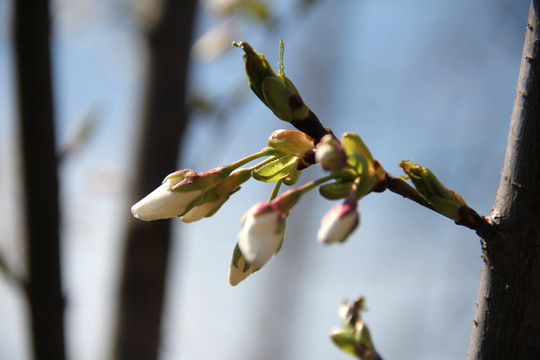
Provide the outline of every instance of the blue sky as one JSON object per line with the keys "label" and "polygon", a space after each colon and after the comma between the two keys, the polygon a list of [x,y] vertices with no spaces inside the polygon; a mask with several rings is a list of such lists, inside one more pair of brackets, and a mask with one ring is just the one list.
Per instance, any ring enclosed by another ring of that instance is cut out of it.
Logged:
{"label": "blue sky", "polygon": [[[336,309],[345,297],[366,296],[368,311],[365,316],[381,355],[389,359],[464,359],[467,350],[481,267],[479,238],[472,232],[388,192],[369,196],[361,201],[362,226],[343,246],[323,247],[314,240],[321,216],[334,204],[311,193],[290,214],[283,250],[260,271],[235,288],[228,286],[227,273],[242,214],[255,202],[268,198],[272,186],[248,182],[214,217],[187,225],[176,222],[161,359],[276,359],[260,353],[265,348],[280,348],[284,358],[347,359],[328,340],[329,329],[340,324]],[[270,31],[250,22],[239,22],[233,40],[246,40],[277,65],[279,37],[285,41],[285,71],[323,123],[338,133],[357,131],[389,172],[399,174],[398,161],[407,157],[432,169],[443,182],[457,191],[481,214],[489,214],[499,182],[518,73],[529,1],[380,1],[321,1],[306,12],[286,1],[270,2],[282,20]],[[66,317],[71,358],[84,360],[103,359],[109,351],[124,221],[130,214],[125,192],[131,181],[132,155],[138,127],[144,71],[144,50],[136,23],[113,2],[64,0],[54,3],[57,23],[53,45],[58,139],[62,141],[93,106],[101,117],[96,132],[86,147],[66,160],[60,169],[63,213],[64,276],[68,305]],[[191,86],[226,104],[231,102],[232,89],[238,89],[248,100],[227,110],[223,123],[196,113],[183,144],[180,167],[202,171],[231,162],[261,149],[274,129],[291,127],[273,116],[248,90],[239,49],[232,49],[213,62],[192,61]],[[21,270],[24,252],[20,243],[18,168],[12,56],[9,34],[10,1],[1,0],[0,9],[0,87],[0,234],[0,247],[14,267]],[[0,358],[28,359],[27,331],[21,293],[0,277]],[[201,34],[223,19],[200,8],[197,34]],[[322,175],[316,168],[306,170],[301,182]]]}

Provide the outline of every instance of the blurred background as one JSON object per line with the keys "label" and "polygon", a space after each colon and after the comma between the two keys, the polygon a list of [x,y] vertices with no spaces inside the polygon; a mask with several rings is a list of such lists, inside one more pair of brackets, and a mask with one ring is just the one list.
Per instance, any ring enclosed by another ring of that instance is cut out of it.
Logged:
{"label": "blurred background", "polygon": [[[285,41],[284,71],[295,83],[307,105],[338,135],[346,131],[357,131],[387,171],[399,176],[398,162],[405,157],[430,168],[483,216],[490,212],[499,183],[529,7],[528,0],[467,1],[389,0],[334,1],[324,0],[261,1],[209,0],[196,2],[193,13],[178,11],[178,20],[166,1],[134,0],[58,0],[51,3],[51,50],[56,149],[61,156],[58,166],[60,215],[61,275],[65,306],[66,354],[69,359],[87,360],[128,358],[120,352],[117,320],[131,316],[121,296],[154,296],[141,286],[126,292],[126,251],[138,226],[128,210],[145,192],[137,184],[139,175],[144,172],[145,136],[152,134],[152,102],[164,101],[184,112],[183,98],[161,95],[153,101],[149,89],[159,20],[190,27],[189,50],[179,54],[190,61],[181,87],[186,89],[186,106],[174,145],[173,163],[155,175],[154,188],[170,172],[186,167],[202,172],[261,150],[273,130],[292,127],[276,118],[249,90],[240,50],[229,46],[233,40],[247,40],[277,68],[280,37]],[[371,194],[360,202],[362,224],[344,245],[322,247],[315,239],[321,217],[335,204],[312,192],[290,213],[282,251],[261,270],[233,289],[228,283],[227,274],[242,215],[254,203],[268,198],[273,186],[251,181],[230,199],[215,216],[189,225],[173,219],[170,242],[159,240],[165,262],[150,252],[147,259],[164,265],[163,305],[157,343],[158,359],[349,359],[329,341],[330,328],[341,325],[336,311],[343,299],[365,295],[368,310],[364,315],[377,348],[385,359],[443,360],[465,358],[473,319],[482,259],[477,234],[392,193]],[[0,0],[0,251],[10,272],[25,277],[27,247],[24,237],[22,166],[20,153],[13,31],[14,1]],[[24,291],[6,275],[0,277],[0,359],[32,359],[30,323]],[[304,170],[300,184],[322,175],[315,167]],[[138,342],[125,337],[126,346],[136,348]],[[131,329],[147,339],[144,327]]]}

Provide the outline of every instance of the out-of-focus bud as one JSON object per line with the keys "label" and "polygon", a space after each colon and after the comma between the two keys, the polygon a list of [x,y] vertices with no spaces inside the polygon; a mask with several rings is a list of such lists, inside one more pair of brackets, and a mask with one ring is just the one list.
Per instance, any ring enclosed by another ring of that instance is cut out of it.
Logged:
{"label": "out-of-focus bud", "polygon": [[332,329],[330,335],[333,342],[343,351],[359,359],[366,360],[380,360],[381,358],[377,352],[374,345],[368,328],[361,318],[361,312],[363,309],[364,298],[359,298],[348,304],[345,302],[339,307],[339,314],[343,321],[343,327]]}
{"label": "out-of-focus bud", "polygon": [[315,144],[313,138],[299,131],[291,130],[285,130],[281,129],[273,132],[268,140],[268,146],[287,154],[301,157],[309,151],[313,150]]}
{"label": "out-of-focus bud", "polygon": [[419,193],[440,213],[450,218],[459,223],[472,223],[470,208],[461,196],[442,184],[430,169],[423,167],[408,160],[402,160],[399,164],[412,181]]}
{"label": "out-of-focus bud", "polygon": [[227,51],[230,47],[230,39],[235,37],[238,19],[229,17],[229,18],[211,28],[196,40],[192,48],[192,53],[198,60],[207,61],[213,61]]}
{"label": "out-of-focus bud", "polygon": [[273,15],[268,3],[264,1],[258,0],[206,0],[201,3],[210,11],[220,16],[230,16],[234,13],[238,13],[242,15],[243,18],[250,17],[260,21],[269,21]]}
{"label": "out-of-focus bud", "polygon": [[176,192],[171,190],[186,178],[196,173],[192,169],[178,171],[167,176],[161,185],[141,200],[131,207],[131,211],[134,217],[146,221],[176,217],[181,215],[192,201],[202,194],[202,189],[194,189],[184,192]]}
{"label": "out-of-focus bud", "polygon": [[328,134],[323,137],[317,147],[315,155],[315,159],[317,163],[320,163],[324,170],[329,171],[334,171],[339,170],[345,167],[347,163],[347,156],[340,142],[332,135]]}
{"label": "out-of-focus bud", "polygon": [[216,213],[232,194],[238,190],[241,184],[250,179],[251,175],[251,169],[240,169],[232,172],[228,177],[206,191],[192,204],[190,204],[191,209],[181,217],[182,221],[188,223],[197,221],[205,217],[209,217]]}
{"label": "out-of-focus bud", "polygon": [[337,242],[344,242],[347,238],[357,227],[360,221],[360,217],[357,208],[357,200],[353,197],[348,197],[343,203],[335,206],[323,217],[320,228],[317,235],[319,241],[325,244],[329,244]]}
{"label": "out-of-focus bud", "polygon": [[272,256],[278,252],[282,244],[285,228],[285,222],[286,214],[280,211],[271,203],[263,202],[259,202],[246,212],[242,220],[244,226],[238,236],[238,246],[247,263],[258,271]]}
{"label": "out-of-focus bud", "polygon": [[237,244],[234,249],[230,267],[228,276],[229,282],[232,286],[236,286],[257,270],[253,266],[246,262],[244,257]]}

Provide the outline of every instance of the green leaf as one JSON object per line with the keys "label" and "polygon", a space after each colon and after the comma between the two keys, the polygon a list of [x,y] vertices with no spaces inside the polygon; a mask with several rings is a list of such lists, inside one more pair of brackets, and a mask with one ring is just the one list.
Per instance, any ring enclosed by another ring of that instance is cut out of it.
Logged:
{"label": "green leaf", "polygon": [[369,160],[372,161],[373,159],[371,152],[362,140],[359,135],[353,132],[348,132],[342,135],[341,142],[343,147],[347,154],[349,155],[353,153],[361,154]]}
{"label": "green leaf", "polygon": [[319,191],[322,196],[330,200],[335,200],[344,198],[348,196],[351,192],[354,184],[351,182],[341,183],[343,182],[336,182],[323,185],[319,188]]}
{"label": "green leaf", "polygon": [[369,169],[369,166],[366,158],[362,155],[358,153],[354,152],[352,153],[348,153],[347,156],[347,163],[355,170],[357,174],[360,174],[367,173]]}
{"label": "green leaf", "polygon": [[298,180],[300,176],[302,171],[297,169],[297,167],[296,167],[283,179],[283,183],[288,186],[290,186],[295,185]]}
{"label": "green leaf", "polygon": [[257,180],[265,182],[271,182],[276,181],[282,179],[288,175],[295,170],[297,166],[297,162],[298,158],[292,155],[285,155],[267,163],[260,168],[253,171],[252,176]]}
{"label": "green leaf", "polygon": [[356,348],[358,344],[358,341],[352,331],[341,330],[337,330],[331,334],[331,338],[335,345],[345,352],[355,357],[358,357],[356,353]]}

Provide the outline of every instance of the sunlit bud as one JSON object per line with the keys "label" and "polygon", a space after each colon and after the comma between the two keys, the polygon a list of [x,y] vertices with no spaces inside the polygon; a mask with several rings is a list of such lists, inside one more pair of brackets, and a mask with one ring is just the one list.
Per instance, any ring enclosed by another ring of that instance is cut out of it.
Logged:
{"label": "sunlit bud", "polygon": [[244,280],[250,275],[256,271],[253,265],[247,263],[237,243],[235,247],[232,258],[228,276],[229,282],[232,286],[235,286]]}
{"label": "sunlit bud", "polygon": [[[189,192],[195,190],[199,190],[206,191],[229,176],[233,170],[229,165],[227,166],[221,166],[211,170],[200,173],[196,173],[194,172],[183,178],[173,186],[171,190],[174,192]],[[165,181],[171,178],[176,178],[175,172],[166,177]]]}
{"label": "sunlit bud", "polygon": [[243,56],[249,85],[252,90],[259,98],[264,103],[268,106],[264,97],[262,90],[262,83],[264,79],[268,77],[273,78],[277,78],[277,74],[273,70],[263,54],[256,53],[252,47],[246,41],[240,41],[238,42],[233,42],[232,46],[237,46],[244,50],[244,54]]}
{"label": "sunlit bud", "polygon": [[292,81],[286,77],[284,73],[276,74],[266,59],[263,54],[256,53],[252,47],[245,41],[233,42],[233,45],[244,49],[244,61],[250,87],[263,103],[274,112],[277,117],[285,121],[290,122],[295,119],[301,119],[309,115],[309,108],[305,105]]}
{"label": "sunlit bud", "polygon": [[402,160],[399,164],[412,181],[420,194],[440,213],[452,219],[457,222],[466,223],[471,222],[469,208],[467,204],[461,196],[442,184],[434,174],[430,170],[407,160]]}
{"label": "sunlit bud", "polygon": [[244,61],[249,85],[252,90],[267,107],[279,118],[290,123],[298,129],[312,137],[317,142],[325,135],[331,132],[323,127],[316,115],[312,112],[304,102],[295,86],[290,79],[286,77],[283,71],[283,42],[280,42],[281,56],[280,54],[279,73],[276,74],[265,58],[263,54],[256,53],[252,47],[245,41],[233,42],[233,46],[241,47],[244,51]]}
{"label": "sunlit bud", "polygon": [[184,192],[173,192],[172,188],[189,176],[195,173],[189,169],[187,170],[181,170],[169,175],[160,186],[141,200],[131,207],[131,211],[134,217],[146,221],[176,217],[181,215],[192,201],[198,197],[203,192],[199,189]]}
{"label": "sunlit bud", "polygon": [[343,203],[335,206],[324,216],[321,222],[321,226],[318,232],[317,237],[319,241],[326,244],[330,244],[336,242],[344,242],[347,238],[357,227],[360,221],[360,217],[357,211],[357,200],[349,196]]}
{"label": "sunlit bud", "polygon": [[332,135],[328,134],[323,137],[317,147],[315,155],[315,159],[317,163],[320,163],[324,170],[328,171],[332,171],[339,170],[346,166],[347,162],[347,156],[340,142]]}
{"label": "sunlit bud", "polygon": [[299,94],[294,85],[283,73],[274,77],[268,77],[264,78],[261,84],[261,89],[264,97],[265,103],[274,113],[279,118],[285,121],[290,122],[296,119],[303,119],[309,116],[310,111]]}
{"label": "sunlit bud", "polygon": [[285,228],[285,221],[286,215],[274,207],[273,204],[265,202],[259,202],[252,207],[243,217],[243,227],[238,236],[238,245],[240,250],[246,261],[257,270],[261,268],[272,256],[278,252],[282,244]]}
{"label": "sunlit bud", "polygon": [[181,217],[182,221],[188,223],[197,221],[205,217],[209,217],[216,213],[232,194],[238,190],[240,185],[251,178],[251,169],[240,169],[231,173],[231,175],[206,191],[190,205],[191,209]]}
{"label": "sunlit bud", "polygon": [[293,130],[275,130],[268,139],[268,146],[287,154],[301,157],[306,153],[314,148],[315,144],[312,138],[302,132]]}

